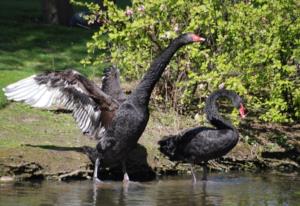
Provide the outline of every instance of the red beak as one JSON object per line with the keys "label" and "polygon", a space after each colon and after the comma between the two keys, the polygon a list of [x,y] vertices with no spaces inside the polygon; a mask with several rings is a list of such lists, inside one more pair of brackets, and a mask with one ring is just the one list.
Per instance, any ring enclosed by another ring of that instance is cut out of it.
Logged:
{"label": "red beak", "polygon": [[241,102],[239,110],[240,116],[241,118],[245,118],[246,116],[246,110],[242,103]]}
{"label": "red beak", "polygon": [[205,40],[206,39],[195,34],[193,34],[192,37],[193,41],[196,42],[204,42]]}

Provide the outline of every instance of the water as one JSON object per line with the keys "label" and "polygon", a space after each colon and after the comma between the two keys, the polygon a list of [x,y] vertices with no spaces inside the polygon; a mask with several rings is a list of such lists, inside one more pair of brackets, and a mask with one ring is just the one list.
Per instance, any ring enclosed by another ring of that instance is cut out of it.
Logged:
{"label": "water", "polygon": [[131,183],[126,187],[120,182],[108,182],[102,185],[94,186],[92,181],[54,182],[49,181],[39,182],[0,183],[0,206],[33,206],[38,205],[42,206],[59,205],[86,206],[99,205],[112,206],[116,205],[153,206],[170,206],[201,205],[205,206],[214,205],[226,205],[230,206],[239,205],[252,206],[269,205],[267,206],[287,205],[300,206],[300,176],[293,176],[269,174],[257,174],[229,173],[227,174],[210,174],[209,179],[206,183],[201,181],[193,185],[190,176],[166,178],[156,181],[144,183]]}

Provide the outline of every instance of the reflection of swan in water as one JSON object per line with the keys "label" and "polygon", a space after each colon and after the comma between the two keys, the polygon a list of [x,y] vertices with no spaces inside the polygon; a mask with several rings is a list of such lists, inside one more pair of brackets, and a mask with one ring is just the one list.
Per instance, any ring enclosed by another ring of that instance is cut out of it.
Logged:
{"label": "reflection of swan in water", "polygon": [[101,184],[93,184],[93,198],[92,196],[93,202],[93,206],[106,205],[114,206],[115,205],[125,205],[123,204],[118,204],[120,203],[116,200],[115,196],[118,191],[118,186],[117,184],[113,184],[110,182],[105,182]]}
{"label": "reflection of swan in water", "polygon": [[[205,180],[201,185],[201,187],[198,186],[200,185],[192,184],[191,189],[192,187],[192,191],[191,194],[197,194],[196,190],[201,188],[200,196],[199,201],[200,205],[212,205],[208,196],[210,194],[207,194],[207,184],[208,184]],[[196,199],[192,197],[191,199],[195,200]]]}
{"label": "reflection of swan in water", "polygon": [[[162,180],[144,183],[122,184],[121,182],[104,182],[107,184],[95,184],[93,193],[94,199],[93,205],[109,205],[113,206],[118,205],[153,205],[162,206],[185,205],[223,205],[226,203],[233,203],[231,195],[236,191],[239,184],[245,185],[249,185],[248,180],[242,177],[231,174],[230,175],[226,174],[221,176],[219,175],[214,175],[207,181],[200,181],[196,183],[192,183],[189,179],[180,177],[181,178],[175,177],[165,178]],[[238,199],[234,196],[233,200]]]}
{"label": "reflection of swan in water", "polygon": [[141,206],[147,205],[168,206],[173,206],[178,205],[182,206],[215,205],[223,205],[224,197],[217,192],[222,183],[211,181],[206,181],[193,184],[189,180],[176,179],[174,180],[166,180],[144,184],[137,184],[130,182],[129,184],[125,184],[113,182],[106,182],[103,184],[93,184],[93,203],[90,205],[97,206],[124,206],[128,205]]}
{"label": "reflection of swan in water", "polygon": [[190,187],[191,191],[189,194],[189,204],[187,205],[199,205],[203,206],[210,205],[224,205],[223,199],[224,201],[224,199],[222,195],[217,195],[215,191],[215,188],[220,186],[219,184],[213,181],[201,181],[203,182],[193,183]]}
{"label": "reflection of swan in water", "polygon": [[144,183],[139,187],[129,184],[128,190],[124,189],[122,183],[114,182],[104,187],[95,187],[93,191],[93,183],[89,181],[76,181],[67,183],[63,182],[54,182],[48,181],[40,183],[34,182],[0,183],[0,205],[33,205],[33,200],[36,205],[70,205],[74,206],[89,205],[103,205],[107,206],[126,205],[139,205],[173,206],[178,205],[182,206],[189,205],[270,205],[299,205],[299,199],[296,195],[300,185],[300,177],[289,174],[289,176],[264,174],[255,174],[251,175],[243,173],[230,174],[211,176],[210,180],[193,184],[188,178],[184,179],[180,178],[165,179],[162,181],[156,181]]}
{"label": "reflection of swan in water", "polygon": [[103,205],[108,206],[106,205],[112,206],[116,205],[120,206],[127,205],[142,205],[140,206],[149,205],[155,205],[155,198],[147,194],[147,190],[148,191],[152,192],[153,188],[148,187],[140,183],[136,182],[130,182],[126,184],[115,182],[105,182],[101,184],[93,184],[93,198],[92,196],[93,201],[92,205],[95,206]]}

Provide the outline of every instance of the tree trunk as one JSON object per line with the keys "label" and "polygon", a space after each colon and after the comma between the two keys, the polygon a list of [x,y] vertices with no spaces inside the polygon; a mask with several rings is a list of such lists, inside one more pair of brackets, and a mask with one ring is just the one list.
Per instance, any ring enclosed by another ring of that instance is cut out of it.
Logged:
{"label": "tree trunk", "polygon": [[42,0],[42,9],[43,19],[45,23],[54,24],[58,24],[58,18],[56,4],[55,5],[55,0]]}
{"label": "tree trunk", "polygon": [[70,23],[70,21],[74,13],[74,12],[73,8],[70,3],[69,0],[56,0],[56,4],[58,13],[58,18],[59,24],[64,25],[69,25]]}
{"label": "tree trunk", "polygon": [[46,23],[53,24],[69,25],[71,17],[72,17],[74,11],[69,1],[70,0],[42,0],[42,11],[44,20]]}

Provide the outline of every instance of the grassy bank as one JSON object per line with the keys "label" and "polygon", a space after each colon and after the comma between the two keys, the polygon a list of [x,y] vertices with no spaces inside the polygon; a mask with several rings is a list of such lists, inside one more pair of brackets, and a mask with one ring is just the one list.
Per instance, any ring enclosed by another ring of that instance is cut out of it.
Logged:
{"label": "grassy bank", "polygon": [[[1,1],[0,6],[0,79],[0,89],[8,84],[37,72],[48,70],[61,70],[67,68],[74,68],[87,75],[91,75],[94,68],[85,68],[79,63],[86,53],[86,42],[92,36],[93,30],[86,30],[79,28],[64,27],[56,25],[48,25],[41,22],[41,0],[23,1],[13,0],[11,1]],[[1,90],[0,95],[0,107],[2,107],[7,103]]]}

